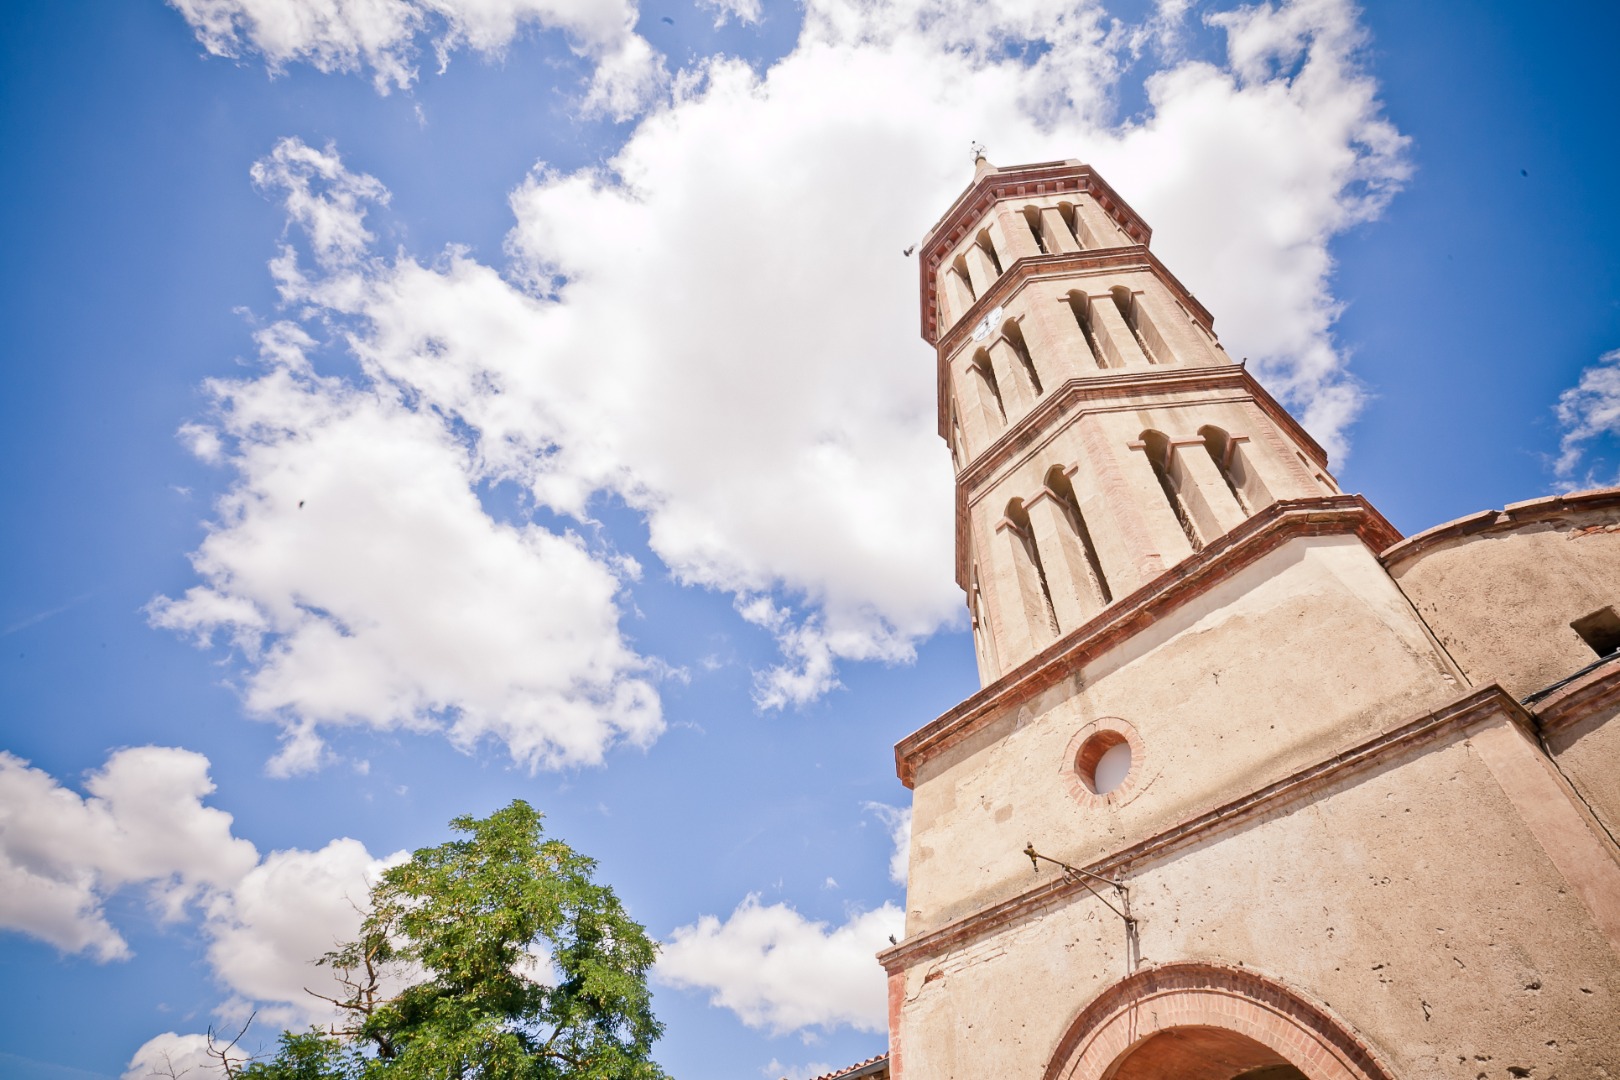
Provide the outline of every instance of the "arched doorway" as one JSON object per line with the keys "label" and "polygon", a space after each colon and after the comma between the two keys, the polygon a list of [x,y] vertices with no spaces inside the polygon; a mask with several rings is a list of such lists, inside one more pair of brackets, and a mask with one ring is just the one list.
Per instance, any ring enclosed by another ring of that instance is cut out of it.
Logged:
{"label": "arched doorway", "polygon": [[1394,1080],[1364,1042],[1324,1010],[1278,984],[1246,970],[1203,964],[1182,964],[1146,969],[1116,984],[1083,1009],[1061,1041],[1045,1074],[1046,1080]]}

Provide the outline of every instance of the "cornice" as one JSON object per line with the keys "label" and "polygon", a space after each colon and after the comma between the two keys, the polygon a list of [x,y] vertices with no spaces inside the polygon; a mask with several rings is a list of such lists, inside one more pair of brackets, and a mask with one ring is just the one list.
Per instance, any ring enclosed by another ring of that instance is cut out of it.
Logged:
{"label": "cornice", "polygon": [[1526,705],[1535,717],[1538,728],[1544,734],[1550,734],[1603,709],[1620,705],[1620,655],[1612,655],[1549,690],[1526,699]]}
{"label": "cornice", "polygon": [[1375,553],[1391,545],[1401,534],[1359,494],[1278,501],[1128,595],[1112,603],[1091,619],[895,745],[897,775],[908,788],[913,786],[917,765],[961,740],[1005,711],[1057,682],[1287,542],[1300,537],[1354,534]]}
{"label": "cornice", "polygon": [[1154,273],[1202,327],[1213,335],[1213,316],[1145,244],[1055,254],[1027,256],[1015,260],[935,342],[940,366],[948,366],[949,357],[970,338],[973,329],[990,310],[1008,303],[1027,285],[1066,279],[1103,270],[1136,269]]}
{"label": "cornice", "polygon": [[918,255],[923,338],[931,344],[936,342],[937,270],[942,261],[967,231],[994,203],[1003,199],[1064,194],[1089,194],[1133,240],[1145,247],[1151,240],[1151,228],[1089,165],[1071,161],[1033,164],[985,171],[962,193],[919,244]]}
{"label": "cornice", "polygon": [[1381,561],[1391,572],[1427,553],[1452,542],[1474,538],[1490,532],[1507,532],[1533,525],[1562,520],[1579,513],[1620,508],[1620,488],[1605,488],[1573,493],[1554,495],[1508,504],[1501,510],[1486,510],[1435,526],[1406,538],[1381,554]]}
{"label": "cornice", "polygon": [[1154,396],[1200,392],[1234,392],[1253,402],[1323,469],[1327,469],[1327,453],[1243,366],[1225,365],[1165,366],[1119,374],[1072,377],[1045,395],[1030,411],[1011,425],[957,474],[955,492],[955,569],[957,584],[966,589],[969,575],[969,493],[1020,453],[1029,452],[1041,434],[1055,434],[1059,419],[1076,419],[1092,412],[1124,405],[1149,404]]}
{"label": "cornice", "polygon": [[[1443,706],[1237,798],[1190,817],[1132,845],[1122,847],[1081,868],[1088,873],[1109,879],[1147,860],[1156,860],[1310,796],[1348,777],[1458,731],[1466,730],[1499,714],[1530,730],[1532,720],[1519,704],[1496,683],[1468,692]],[[1055,878],[879,953],[878,959],[891,974],[1027,917],[1055,903],[1083,895],[1084,885]]]}

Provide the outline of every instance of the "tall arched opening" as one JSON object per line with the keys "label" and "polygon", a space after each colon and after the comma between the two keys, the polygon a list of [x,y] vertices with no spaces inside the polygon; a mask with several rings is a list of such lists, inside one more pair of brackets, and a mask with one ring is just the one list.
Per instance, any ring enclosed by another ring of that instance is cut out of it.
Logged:
{"label": "tall arched opening", "polygon": [[1044,1080],[1394,1080],[1369,1047],[1325,1011],[1274,982],[1246,970],[1203,964],[1182,964],[1147,969],[1119,982],[1086,1007],[1071,1025],[1047,1068]]}

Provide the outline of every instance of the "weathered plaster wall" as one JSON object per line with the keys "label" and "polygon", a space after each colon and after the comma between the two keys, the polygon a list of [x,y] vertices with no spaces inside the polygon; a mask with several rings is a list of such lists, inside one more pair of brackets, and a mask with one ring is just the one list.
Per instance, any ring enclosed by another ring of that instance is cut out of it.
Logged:
{"label": "weathered plaster wall", "polygon": [[[1027,842],[1081,863],[1265,784],[1456,696],[1462,683],[1369,551],[1353,536],[1293,540],[1035,697],[1014,706],[917,768],[908,898],[908,936],[923,932],[1029,887],[1030,867],[1019,853]],[[1126,801],[1086,806],[1070,794],[1071,742],[1082,728],[1103,717],[1118,717],[1133,727],[1142,741]]]}
{"label": "weathered plaster wall", "polygon": [[1408,539],[1385,554],[1389,571],[1475,686],[1497,681],[1513,695],[1522,696],[1547,687],[1598,658],[1570,624],[1604,607],[1620,605],[1620,491],[1537,500],[1463,519]]}
{"label": "weathered plaster wall", "polygon": [[[1620,960],[1461,732],[1443,742],[1344,781],[1302,801],[1133,870],[1129,876],[1144,965],[1199,961],[1252,968],[1328,1008],[1369,1044],[1401,1080],[1572,1080],[1620,1075]],[[1124,925],[1083,893],[1002,928],[985,939],[918,962],[905,973],[904,1075],[917,1080],[1039,1079],[1075,1015],[1095,996],[1127,973]],[[1054,844],[1057,854],[1080,862],[1086,851]]]}
{"label": "weathered plaster wall", "polygon": [[1620,838],[1620,707],[1610,706],[1550,733],[1545,740],[1559,767],[1594,816],[1611,837]]}

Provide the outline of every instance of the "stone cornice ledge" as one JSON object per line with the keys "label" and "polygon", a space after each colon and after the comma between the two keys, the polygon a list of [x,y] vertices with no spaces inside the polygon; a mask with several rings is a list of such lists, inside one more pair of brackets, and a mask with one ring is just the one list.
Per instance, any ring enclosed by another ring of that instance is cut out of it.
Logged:
{"label": "stone cornice ledge", "polygon": [[1620,704],[1620,656],[1611,655],[1608,659],[1599,663],[1580,675],[1571,678],[1542,697],[1525,699],[1542,734],[1550,734],[1603,709]]}
{"label": "stone cornice ledge", "polygon": [[[1472,691],[1442,707],[1236,799],[1186,819],[1135,844],[1117,850],[1083,867],[1087,872],[1110,878],[1145,860],[1161,858],[1306,797],[1349,776],[1452,733],[1503,715],[1529,730],[1532,724],[1529,714],[1499,685],[1491,684]],[[886,970],[893,973],[1017,921],[1059,901],[1082,895],[1085,886],[1053,877],[1039,885],[877,954]]]}
{"label": "stone cornice ledge", "polygon": [[1509,504],[1500,510],[1486,510],[1435,526],[1406,538],[1382,553],[1381,560],[1392,573],[1423,554],[1452,542],[1465,540],[1493,531],[1507,532],[1537,524],[1560,521],[1578,513],[1597,512],[1620,508],[1620,488],[1605,488],[1548,496]]}
{"label": "stone cornice ledge", "polygon": [[1301,537],[1355,534],[1376,554],[1398,540],[1400,533],[1359,494],[1276,501],[1254,517],[1118,601],[949,711],[901,741],[895,747],[897,775],[908,788],[913,787],[916,765],[965,737],[1002,710],[1036,694],[1290,540]]}

